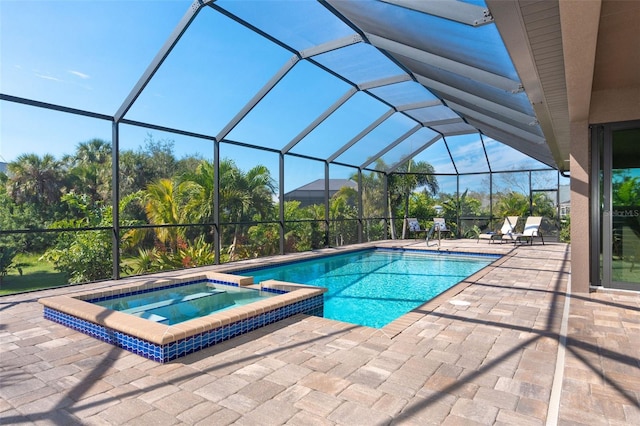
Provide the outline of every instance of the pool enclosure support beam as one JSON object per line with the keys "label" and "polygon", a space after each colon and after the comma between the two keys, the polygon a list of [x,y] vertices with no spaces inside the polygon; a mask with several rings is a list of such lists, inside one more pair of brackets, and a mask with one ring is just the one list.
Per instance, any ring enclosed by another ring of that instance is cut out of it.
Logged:
{"label": "pool enclosure support beam", "polygon": [[383,78],[362,83],[357,86],[359,90],[364,91],[375,88],[394,84],[409,81],[413,81],[410,75],[406,74],[399,74],[397,75]]}
{"label": "pool enclosure support beam", "polygon": [[363,210],[363,188],[362,181],[363,183],[362,172],[362,168],[358,168],[357,174],[358,194],[358,243],[362,243],[364,239],[363,238],[363,232],[364,226],[363,219],[364,215]]}
{"label": "pool enclosure support beam", "polygon": [[216,137],[217,140],[223,140],[239,123],[284,77],[295,65],[300,60],[298,56],[294,54],[278,71],[252,98],[232,119],[220,132]]}
{"label": "pool enclosure support beam", "polygon": [[374,46],[392,53],[400,55],[442,70],[451,73],[462,76],[471,80],[486,84],[493,87],[512,93],[518,93],[523,91],[523,85],[518,81],[452,60],[402,43],[379,36],[374,34],[366,33],[366,37]]}
{"label": "pool enclosure support beam", "polygon": [[491,229],[495,228],[492,226],[494,218],[493,217],[493,172],[491,167],[491,163],[489,159],[482,133],[480,133],[480,138],[483,149],[487,163],[489,172],[489,207],[490,211],[489,216]]}
{"label": "pool enclosure support beam", "polygon": [[[435,126],[439,126],[453,124],[468,124],[461,118],[452,118],[450,119],[443,119],[439,120],[427,121],[423,122],[423,126],[431,128]],[[453,133],[449,133],[449,135],[453,135]]]}
{"label": "pool enclosure support beam", "polygon": [[[439,99],[434,100],[420,102],[417,102],[409,104],[399,105],[394,108],[399,112],[402,112],[431,107],[443,105],[442,101]],[[458,121],[463,121],[460,117]]]}
{"label": "pool enclosure support beam", "polygon": [[[506,128],[506,124],[495,121],[487,116],[484,120],[477,120],[468,115],[467,120],[471,126],[477,126],[481,124],[484,126],[487,133],[491,133],[486,127],[497,129],[511,137],[507,138],[494,138],[503,144],[509,146],[518,151],[547,165],[551,165],[552,157],[544,157],[540,156],[536,149],[541,143],[536,140],[531,140],[531,135],[514,126]],[[501,128],[497,128],[491,125],[496,124],[502,126]]]}
{"label": "pool enclosure support beam", "polygon": [[384,209],[385,235],[390,236],[393,240],[395,236],[395,231],[390,225],[390,217],[389,194],[388,180],[389,176],[385,171],[384,173],[383,188],[383,194],[385,202],[384,203]]}
{"label": "pool enclosure support beam", "polygon": [[109,115],[92,112],[69,107],[59,105],[11,95],[0,93],[0,101],[4,101],[50,110],[88,117],[113,122],[113,117]]}
{"label": "pool enclosure support beam", "polygon": [[357,33],[339,39],[335,39],[319,45],[314,46],[305,50],[299,51],[300,58],[309,58],[335,50],[336,50],[355,44],[363,42],[363,38]]}
{"label": "pool enclosure support beam", "polygon": [[330,219],[329,193],[330,171],[329,162],[325,160],[324,167],[324,197],[325,201],[324,205],[325,209],[325,247],[331,247],[330,240]]}
{"label": "pool enclosure support beam", "polygon": [[514,121],[520,124],[520,126],[509,124],[465,106],[463,106],[454,101],[447,101],[450,108],[466,116],[468,121],[472,122],[482,123],[488,126],[499,129],[516,137],[515,139],[519,140],[521,139],[534,144],[541,145],[545,143],[545,138],[536,133],[526,130],[522,127],[534,128],[535,124],[535,120],[529,123],[525,123],[518,120]]}
{"label": "pool enclosure support beam", "polygon": [[112,127],[112,227],[112,259],[113,263],[112,268],[112,278],[116,280],[120,278],[120,234],[119,195],[120,191],[119,178],[119,122],[113,122]]}
{"label": "pool enclosure support beam", "polygon": [[220,264],[221,241],[220,222],[220,140],[214,139],[213,144],[214,186],[215,190],[213,196],[213,206],[214,222],[213,226],[214,256],[214,264]]}
{"label": "pool enclosure support beam", "polygon": [[494,217],[493,212],[493,198],[494,200],[493,193],[493,173],[489,173],[489,203],[490,211],[489,213],[490,221],[489,225],[491,226],[491,229],[494,229],[493,224]]}
{"label": "pool enclosure support beam", "polygon": [[374,162],[402,142],[422,128],[423,127],[419,125],[417,125],[402,135],[398,138],[392,143],[388,145],[383,149],[374,155],[368,160],[360,166],[361,169],[366,167]]}
{"label": "pool enclosure support beam", "polygon": [[434,91],[438,92],[440,96],[450,108],[456,110],[450,104],[454,102],[461,106],[464,106],[470,110],[476,111],[479,109],[488,111],[513,122],[520,123],[525,126],[530,126],[537,125],[537,121],[536,117],[513,109],[467,92],[457,88],[420,75],[416,75],[417,81]]}
{"label": "pool enclosure support beam", "polygon": [[529,197],[529,215],[533,215],[533,200],[532,181],[532,173],[530,170],[528,173]]}
{"label": "pool enclosure support beam", "polygon": [[489,9],[479,6],[459,1],[432,1],[434,2],[419,0],[380,0],[383,2],[391,4],[415,11],[424,13],[475,27],[484,25],[493,22],[493,18]]}
{"label": "pool enclosure support beam", "polygon": [[[243,108],[221,131],[216,137],[219,140],[224,139],[238,124],[284,77],[300,60],[358,43],[362,42],[362,39],[358,33],[350,36],[335,40],[298,52],[278,41],[279,44],[288,50],[295,53],[281,68],[254,96]],[[227,16],[252,30],[257,32],[262,35],[267,36],[266,34],[260,31],[255,27],[235,16],[224,13]],[[223,13],[224,10],[217,7],[213,8]],[[271,41],[277,41],[271,37],[268,37]],[[289,151],[286,148],[285,152]]]}
{"label": "pool enclosure support beam", "polygon": [[372,131],[392,115],[395,111],[394,109],[390,109],[358,134],[332,155],[327,159],[328,163],[333,161],[352,146]]}
{"label": "pool enclosure support beam", "polygon": [[356,88],[352,87],[332,105],[327,109],[310,124],[287,144],[282,150],[283,155],[287,153],[298,143],[339,108],[351,98],[357,92]]}
{"label": "pool enclosure support beam", "polygon": [[443,136],[443,138],[445,149],[446,149],[450,159],[451,163],[452,164],[456,175],[460,174],[459,173],[454,159],[445,136]]}
{"label": "pool enclosure support beam", "polygon": [[423,145],[417,149],[401,158],[399,161],[389,167],[386,171],[388,174],[393,172],[408,160],[414,157],[429,147],[442,138],[442,135],[438,134]]}
{"label": "pool enclosure support beam", "polygon": [[457,228],[456,232],[458,239],[460,236],[460,176],[458,173],[456,176],[456,201],[457,199],[456,206],[456,220]]}
{"label": "pool enclosure support beam", "polygon": [[479,134],[481,144],[484,154],[486,162],[488,167],[489,173],[492,173],[491,163],[488,156],[482,133]]}
{"label": "pool enclosure support beam", "polygon": [[179,40],[194,19],[202,8],[214,0],[195,0],[188,9],[145,71],[115,114],[114,121],[119,122],[126,114],[147,85]]}
{"label": "pool enclosure support beam", "polygon": [[285,254],[285,247],[284,243],[285,233],[285,219],[284,192],[285,172],[284,170],[285,166],[284,153],[280,152],[279,155],[279,192],[278,196],[279,202],[279,251],[281,255]]}
{"label": "pool enclosure support beam", "polygon": [[147,123],[129,119],[124,118],[119,121],[119,124],[125,124],[138,127],[170,133],[186,136],[193,138],[203,139],[210,141],[215,141],[214,137],[210,135],[188,131],[183,130],[170,127]]}

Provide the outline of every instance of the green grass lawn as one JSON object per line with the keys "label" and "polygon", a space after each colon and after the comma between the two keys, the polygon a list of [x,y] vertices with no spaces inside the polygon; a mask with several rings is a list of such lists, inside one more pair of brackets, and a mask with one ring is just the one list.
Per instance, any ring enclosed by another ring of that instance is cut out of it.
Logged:
{"label": "green grass lawn", "polygon": [[14,263],[19,264],[23,264],[22,269],[23,273],[21,277],[19,272],[13,269],[3,279],[0,289],[0,296],[28,291],[67,285],[68,281],[64,273],[57,272],[51,263],[39,260],[40,254],[19,254],[14,258]]}

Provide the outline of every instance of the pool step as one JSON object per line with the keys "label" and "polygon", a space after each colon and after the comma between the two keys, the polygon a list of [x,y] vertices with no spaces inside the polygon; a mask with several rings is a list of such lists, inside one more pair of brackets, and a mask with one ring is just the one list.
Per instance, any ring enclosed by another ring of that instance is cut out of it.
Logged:
{"label": "pool step", "polygon": [[219,294],[226,293],[226,291],[222,290],[217,290],[215,291],[204,292],[194,293],[194,294],[185,296],[179,299],[170,299],[162,301],[139,306],[132,308],[124,310],[122,312],[130,314],[137,316],[142,316],[141,314],[147,311],[159,308],[173,305],[184,302],[196,300],[205,297],[207,297]]}
{"label": "pool step", "polygon": [[151,313],[143,312],[139,312],[133,315],[152,321],[159,323],[166,323],[168,320],[168,318],[158,315]]}

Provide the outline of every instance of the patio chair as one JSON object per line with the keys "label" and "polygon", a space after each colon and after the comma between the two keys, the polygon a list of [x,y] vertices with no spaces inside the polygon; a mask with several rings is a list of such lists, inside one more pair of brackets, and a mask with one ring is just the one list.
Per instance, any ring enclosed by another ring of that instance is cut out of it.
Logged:
{"label": "patio chair", "polygon": [[418,218],[407,218],[407,224],[408,234],[411,235],[416,235],[424,233],[427,233],[428,229],[423,229],[417,219]]}
{"label": "patio chair", "polygon": [[482,233],[478,235],[477,243],[481,239],[488,239],[490,244],[495,241],[500,241],[501,243],[504,237],[509,238],[509,236],[515,232],[515,229],[519,216],[509,216],[505,218],[502,228],[497,232]]}
{"label": "patio chair", "polygon": [[523,243],[533,244],[534,237],[540,237],[543,245],[544,245],[544,240],[543,235],[540,229],[542,217],[538,216],[529,216],[525,222],[524,229],[522,233],[518,233],[510,234],[510,239],[512,239],[515,245],[519,242]]}
{"label": "patio chair", "polygon": [[429,230],[426,237],[426,243],[429,247],[429,241],[433,236],[437,232],[438,245],[439,247],[442,234],[450,233],[450,229],[446,225],[444,218],[434,218],[432,227]]}

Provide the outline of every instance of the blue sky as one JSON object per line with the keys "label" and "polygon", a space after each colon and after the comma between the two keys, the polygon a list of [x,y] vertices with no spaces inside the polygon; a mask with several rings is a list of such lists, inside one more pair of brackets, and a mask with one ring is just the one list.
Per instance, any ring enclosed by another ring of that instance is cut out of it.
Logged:
{"label": "blue sky", "polygon": [[[7,94],[108,115],[115,113],[190,6],[192,0],[70,0],[66,1],[0,0],[0,92]],[[126,118],[215,136],[271,77],[292,58],[292,53],[218,13],[206,7],[198,16],[128,113]],[[287,75],[228,136],[232,140],[281,149],[350,88],[347,84],[301,60]],[[111,139],[111,122],[33,108],[0,101],[0,161],[11,161],[23,153],[53,154],[57,157],[73,152],[78,143],[95,138]],[[216,2],[300,50],[353,33],[316,2],[302,2],[304,20],[292,15],[290,2],[220,1]],[[385,112],[385,108],[362,93],[356,93],[334,114],[306,137],[291,151],[326,157],[359,133],[364,127]],[[212,158],[212,144],[206,140],[126,126],[121,126],[121,148],[132,149],[142,146],[150,132],[154,139],[174,140],[177,156],[196,154],[206,158]],[[396,113],[382,126],[337,159],[358,164],[384,146],[380,141],[395,140],[411,126],[402,115]],[[479,135],[455,137],[449,147],[456,163],[469,171],[486,171],[478,157]],[[223,144],[222,156],[232,158],[245,170],[257,164],[268,165],[277,177],[278,155]],[[323,165],[289,158],[290,169],[286,169],[286,191],[323,176]],[[494,169],[509,169],[515,164],[540,164],[489,139],[486,149]],[[432,164],[440,173],[455,172],[441,139],[416,158]],[[368,79],[366,68],[357,63],[350,65],[334,52],[316,59],[328,65],[340,67],[355,78]],[[433,136],[425,129],[404,144],[404,151],[415,149]],[[379,53],[369,46],[357,45],[353,49],[362,60]],[[353,170],[332,165],[332,177],[347,177]],[[385,65],[374,72],[394,74],[395,65]],[[385,157],[394,162],[402,156],[398,148]]]}
{"label": "blue sky", "polygon": [[[145,1],[60,1],[0,0],[0,21],[1,89],[3,93],[109,115],[113,115],[182,15],[189,3],[184,1],[155,2]],[[108,123],[16,106],[2,102],[2,132],[0,136],[0,154],[8,161],[29,150],[40,153],[50,152],[59,147],[65,150],[79,142],[95,137],[111,138],[111,127]]]}

